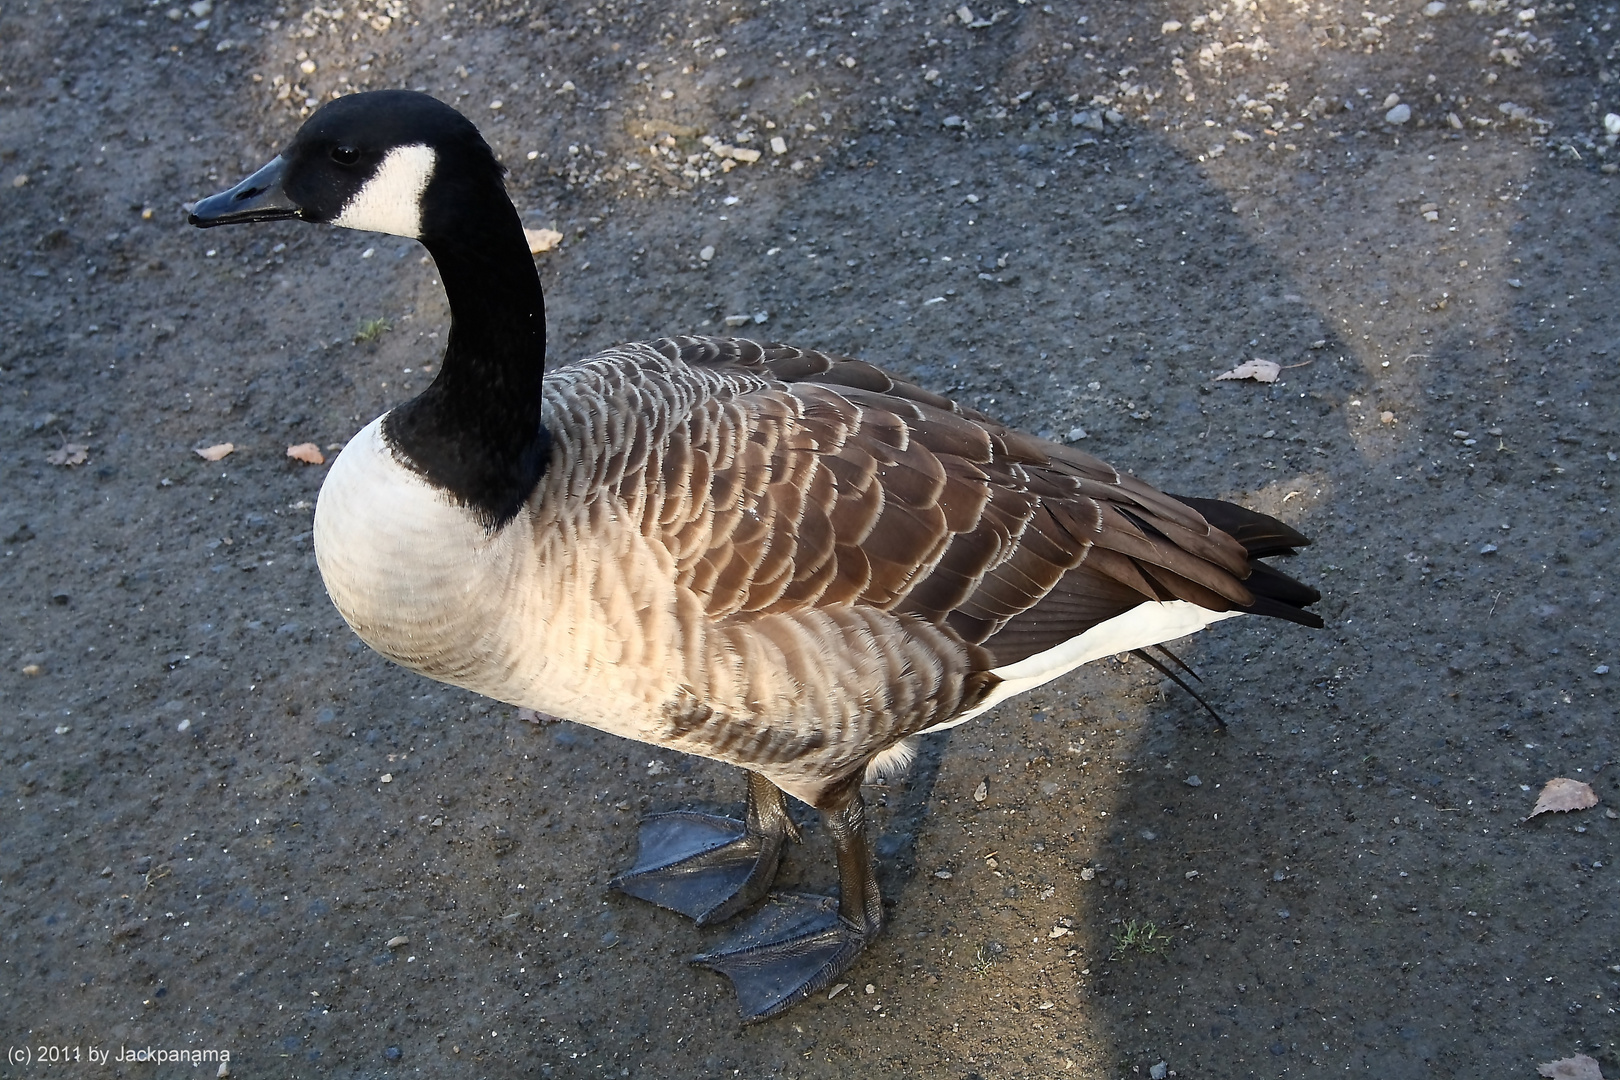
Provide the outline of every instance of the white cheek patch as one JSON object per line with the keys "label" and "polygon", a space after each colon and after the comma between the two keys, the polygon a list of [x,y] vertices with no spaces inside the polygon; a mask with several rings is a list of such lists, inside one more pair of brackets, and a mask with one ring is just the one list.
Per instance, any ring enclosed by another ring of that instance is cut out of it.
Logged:
{"label": "white cheek patch", "polygon": [[433,149],[425,145],[409,145],[395,148],[386,155],[373,176],[344,207],[332,223],[344,227],[392,234],[415,239],[421,236],[421,199],[435,168],[436,156]]}

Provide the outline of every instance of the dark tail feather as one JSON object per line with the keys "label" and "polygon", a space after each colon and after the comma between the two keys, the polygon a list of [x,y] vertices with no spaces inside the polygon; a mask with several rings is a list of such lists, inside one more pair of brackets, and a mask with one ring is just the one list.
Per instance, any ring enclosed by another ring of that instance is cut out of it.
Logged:
{"label": "dark tail feather", "polygon": [[1321,599],[1319,590],[1302,583],[1262,562],[1251,561],[1251,573],[1244,583],[1256,597],[1255,603],[1245,609],[1254,614],[1280,618],[1301,625],[1319,629],[1324,627],[1324,621],[1318,614],[1305,609]]}
{"label": "dark tail feather", "polygon": [[1321,599],[1319,591],[1260,561],[1263,557],[1295,554],[1296,548],[1309,545],[1310,540],[1293,528],[1267,515],[1219,500],[1179,496],[1172,496],[1202,515],[1212,526],[1226,532],[1243,545],[1249,557],[1251,573],[1244,583],[1256,597],[1255,602],[1242,610],[1255,614],[1276,618],[1313,628],[1321,628],[1325,625],[1320,615],[1305,609]]}
{"label": "dark tail feather", "polygon": [[1294,549],[1309,545],[1311,541],[1293,528],[1267,515],[1230,503],[1218,500],[1175,495],[1174,498],[1200,513],[1211,525],[1230,535],[1244,546],[1251,559],[1294,554]]}

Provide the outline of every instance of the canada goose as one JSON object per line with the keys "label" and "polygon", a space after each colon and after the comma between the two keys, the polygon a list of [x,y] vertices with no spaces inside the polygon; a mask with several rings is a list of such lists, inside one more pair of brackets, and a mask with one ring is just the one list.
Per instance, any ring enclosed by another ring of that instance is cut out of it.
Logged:
{"label": "canada goose", "polygon": [[199,227],[294,218],[416,238],[432,253],[449,299],[453,320],[440,370],[428,389],[364,427],[339,455],[321,489],[313,528],[319,568],[333,602],[357,635],[382,655],[432,678],[623,736],[734,764],[749,771],[745,821],[678,811],[644,821],[637,861],[615,887],[710,924],[739,914],[767,896],[786,840],[798,838],[783,793],[819,809],[837,846],[838,897],[777,896],[725,947],[694,960],[731,978],[747,1021],[774,1015],[842,974],[883,923],[859,784],[873,761],[903,756],[910,736],[952,726],[1092,659],[1162,643],[1245,612],[1319,628],[1318,593],[1258,561],[1308,542],[1272,518],[1215,500],[1171,497],[1085,453],[1023,434],[855,359],[781,345],[696,336],[622,345],[542,374],[546,331],[540,283],[494,154],[468,119],[425,94],[385,90],[339,98],[314,113],[283,153],[239,185],[196,204],[189,219]]}

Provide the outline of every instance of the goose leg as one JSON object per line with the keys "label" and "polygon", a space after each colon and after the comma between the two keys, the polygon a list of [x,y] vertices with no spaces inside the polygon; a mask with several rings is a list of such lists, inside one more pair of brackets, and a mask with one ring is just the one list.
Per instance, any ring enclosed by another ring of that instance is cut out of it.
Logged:
{"label": "goose leg", "polygon": [[725,975],[733,982],[745,1024],[772,1017],[826,986],[843,973],[882,926],[882,906],[857,775],[840,805],[822,812],[836,845],[840,884],[838,901],[826,897],[802,895],[775,895],[749,924],[717,950],[694,958],[692,962]]}
{"label": "goose leg", "polygon": [[789,819],[784,793],[764,777],[750,771],[745,821],[687,811],[659,814],[643,819],[637,863],[610,883],[617,890],[691,917],[701,926],[727,920],[765,896],[777,872],[785,839],[800,840],[799,828]]}

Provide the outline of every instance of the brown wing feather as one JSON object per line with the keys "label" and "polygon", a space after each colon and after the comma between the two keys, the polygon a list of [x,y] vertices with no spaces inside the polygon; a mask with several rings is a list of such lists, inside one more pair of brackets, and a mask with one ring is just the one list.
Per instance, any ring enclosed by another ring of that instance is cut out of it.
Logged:
{"label": "brown wing feather", "polygon": [[[648,456],[647,479],[667,485],[654,521],[676,559],[680,582],[700,595],[710,618],[854,604],[908,614],[949,629],[1001,666],[1042,651],[1146,601],[1185,600],[1213,610],[1296,611],[1314,592],[1269,570],[1261,597],[1245,586],[1255,548],[1270,553],[1305,542],[1299,534],[1266,517],[1213,501],[1173,498],[1081,451],[1018,432],[856,359],[739,339],[679,338],[652,343],[658,351],[695,368],[740,377],[671,433],[671,444]],[[1210,513],[1240,532],[1240,540],[1209,524]]]}

